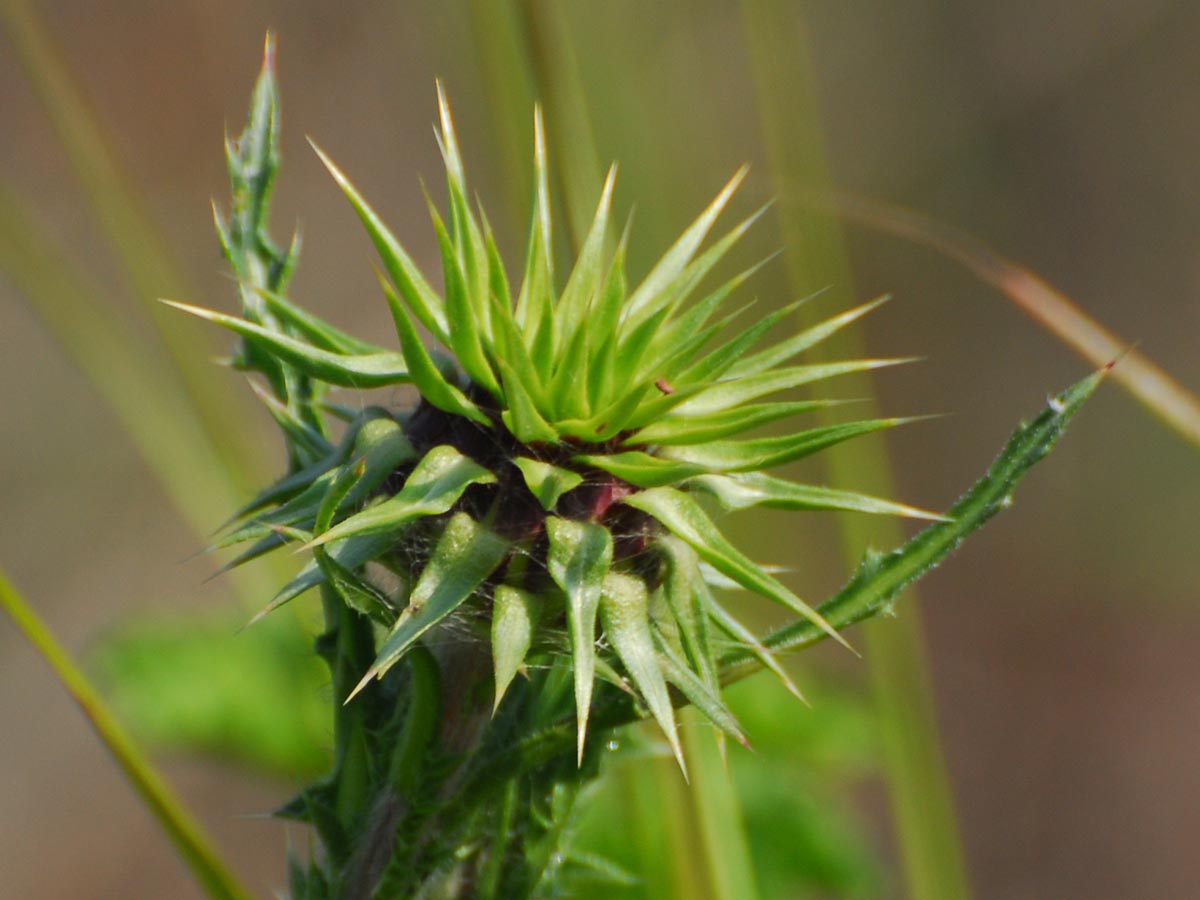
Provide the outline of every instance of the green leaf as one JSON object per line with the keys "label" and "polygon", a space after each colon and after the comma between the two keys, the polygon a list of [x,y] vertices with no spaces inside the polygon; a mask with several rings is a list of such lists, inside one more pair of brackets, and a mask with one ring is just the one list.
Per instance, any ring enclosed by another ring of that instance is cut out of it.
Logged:
{"label": "green leaf", "polygon": [[[947,511],[947,521],[930,525],[901,547],[885,555],[869,554],[849,582],[820,609],[837,627],[846,627],[889,608],[900,591],[938,564],[991,517],[1012,505],[1012,491],[1025,473],[1054,447],[1067,425],[1109,372],[1107,367],[1078,382],[1051,400],[1045,410],[1032,421],[1019,426],[985,475]],[[777,629],[764,639],[764,644],[776,651],[797,649],[821,640],[823,635],[806,622],[795,622]],[[732,679],[746,674],[747,655],[738,652],[721,661]]]}
{"label": "green leaf", "polygon": [[744,330],[737,336],[692,364],[677,376],[677,381],[684,384],[712,381],[722,376],[742,355],[783,318],[791,314],[805,300],[799,300],[778,309]]}
{"label": "green leaf", "polygon": [[316,347],[341,355],[374,355],[388,352],[386,348],[364,341],[336,328],[323,320],[292,303],[283,295],[258,286],[242,285],[263,299],[267,307],[284,325],[288,326]]}
{"label": "green leaf", "polygon": [[[353,571],[367,562],[378,557],[394,545],[394,534],[384,533],[356,537],[330,544],[327,551],[343,568]],[[315,561],[305,565],[297,575],[281,588],[268,604],[251,618],[246,627],[253,625],[270,613],[312,588],[325,583],[325,576]]]}
{"label": "green leaf", "polygon": [[658,542],[666,557],[666,569],[663,586],[663,594],[678,630],[681,644],[691,667],[711,691],[719,693],[719,678],[707,627],[708,614],[698,601],[702,578],[696,553],[688,544],[672,536],[665,536]]}
{"label": "green leaf", "polygon": [[749,743],[736,718],[720,699],[719,694],[710,687],[678,658],[665,641],[655,634],[655,643],[659,650],[657,664],[663,676],[678,688],[686,700],[694,706],[725,734],[731,737],[744,747],[749,747]]}
{"label": "green leaf", "polygon": [[[494,363],[500,373],[505,400],[511,406],[510,392],[519,391],[525,395],[525,401],[531,404],[540,419],[549,414],[550,406],[546,398],[539,366],[534,361],[510,310],[495,296],[493,302],[493,322],[496,328]],[[515,387],[509,387],[514,380],[520,383]]]}
{"label": "green leaf", "polygon": [[577,438],[586,443],[603,443],[626,429],[629,416],[635,412],[645,395],[651,390],[651,386],[646,385],[638,387],[634,386],[608,406],[602,409],[586,421],[576,420],[561,421],[555,424],[560,432]]}
{"label": "green leaf", "polygon": [[623,498],[623,502],[651,515],[670,531],[692,547],[700,557],[719,571],[748,589],[791,609],[820,628],[844,646],[850,647],[818,613],[786,587],[765,572],[728,542],[696,502],[688,495],[672,488],[660,487],[635,493]]}
{"label": "green leaf", "polygon": [[693,416],[669,415],[635,432],[624,441],[625,446],[650,444],[666,446],[701,444],[727,437],[785,418],[827,408],[847,402],[840,400],[814,400],[808,401],[766,403],[734,408],[714,413]]}
{"label": "green leaf", "polygon": [[314,559],[325,579],[345,604],[356,611],[368,616],[374,621],[390,625],[395,619],[395,613],[392,602],[383,592],[352,571],[343,566],[321,546],[316,546],[313,551]]}
{"label": "green leaf", "polygon": [[[354,438],[350,453],[353,466],[363,463],[363,474],[341,502],[339,508],[356,506],[361,503],[398,467],[416,457],[416,451],[406,437],[401,426],[389,417],[369,419],[352,432]],[[323,473],[312,481],[307,488],[276,509],[236,528],[214,544],[212,548],[220,548],[265,535],[276,525],[299,525],[313,522],[326,492],[339,474],[331,470]]]}
{"label": "green leaf", "polygon": [[534,106],[534,181],[535,187],[534,206],[523,278],[515,309],[515,319],[530,340],[531,355],[544,379],[549,377],[553,363],[554,336],[551,297],[554,291],[553,262],[553,247],[546,153],[546,139],[540,106]]}
{"label": "green leaf", "polygon": [[251,342],[262,346],[270,353],[285,361],[307,376],[343,387],[368,388],[407,383],[410,379],[404,359],[400,354],[388,352],[380,354],[358,355],[343,355],[330,352],[239,318],[178,302],[163,300],[165,304],[218,324],[240,334]]}
{"label": "green leaf", "polygon": [[490,419],[455,385],[450,383],[435,364],[422,342],[400,299],[387,282],[381,279],[381,285],[385,293],[412,382],[424,399],[434,406],[452,414],[462,416],[486,427],[491,427]]}
{"label": "green leaf", "polygon": [[553,511],[560,497],[583,483],[583,476],[577,472],[527,457],[517,457],[512,460],[523,475],[526,485],[546,511]]}
{"label": "green leaf", "polygon": [[706,467],[688,462],[680,462],[660,458],[641,451],[626,451],[614,454],[583,454],[572,457],[572,462],[600,469],[638,487],[653,487],[677,483],[689,477],[709,471]]}
{"label": "green leaf", "polygon": [[445,282],[445,301],[449,327],[449,346],[453,349],[457,362],[473,381],[497,397],[502,396],[497,380],[485,353],[480,328],[486,310],[490,310],[490,301],[486,286],[482,296],[475,296],[472,286],[468,281],[446,227],[436,209],[430,201],[429,209],[441,253]]}
{"label": "green leaf", "polygon": [[446,513],[470,485],[495,482],[493,474],[449,445],[440,445],[430,450],[407,478],[402,489],[391,498],[346,519],[314,539],[314,545],[356,536],[398,531],[417,519]]}
{"label": "green leaf", "polygon": [[[617,168],[614,163],[607,174],[591,226],[578,254],[574,267],[567,281],[556,310],[562,334],[570,335],[586,325],[588,321],[585,315],[602,286],[604,248],[608,230],[608,223]],[[571,360],[558,359],[559,366]]]}
{"label": "green leaf", "polygon": [[811,327],[734,365],[728,372],[733,377],[752,375],[772,369],[829,337],[845,326],[857,320],[890,300],[890,296],[885,295]]}
{"label": "green leaf", "polygon": [[[800,691],[774,654],[757,636],[734,617],[717,602],[705,584],[701,583],[698,587],[698,592],[703,599],[708,614],[717,627],[731,637],[738,647],[736,652],[746,654],[764,668],[771,672],[790,693],[802,702],[807,702]],[[725,675],[722,659],[722,675]]]}
{"label": "green leaf", "polygon": [[942,521],[944,516],[906,505],[858,493],[790,482],[761,473],[748,472],[729,475],[702,475],[688,480],[683,487],[701,490],[715,497],[725,509],[733,511],[758,506],[789,510],[841,510]]}
{"label": "green leaf", "polygon": [[795,366],[720,382],[679,404],[676,414],[691,416],[717,412],[737,406],[765,395],[794,388],[841,375],[872,370],[916,361],[916,358],[868,359]]}
{"label": "green leaf", "polygon": [[571,641],[577,718],[577,759],[582,762],[596,663],[596,616],[605,578],[612,561],[612,537],[607,528],[597,524],[551,517],[546,518],[548,541],[547,565],[551,577],[566,596],[567,615]]}
{"label": "green leaf", "polygon": [[538,410],[534,399],[526,388],[526,384],[508,362],[498,358],[496,361],[503,380],[505,398],[509,409],[502,411],[502,421],[523,444],[541,443],[554,444],[558,442],[559,432],[545,420]]}
{"label": "green leaf", "polygon": [[448,327],[443,303],[392,233],[357,191],[349,180],[317,145],[310,140],[310,144],[354,208],[372,240],[388,274],[419,321],[441,342],[448,345]]}
{"label": "green leaf", "polygon": [[746,175],[747,169],[744,167],[738,170],[717,196],[660,260],[629,298],[624,309],[624,318],[628,320],[636,316],[662,294],[665,288],[680,274],[690,261],[721,212]]}
{"label": "green leaf", "polygon": [[264,405],[284,435],[288,444],[302,449],[308,459],[321,459],[327,456],[333,448],[328,439],[309,422],[302,418],[297,411],[282,403],[271,393],[251,379],[250,386],[254,394]]}
{"label": "green leaf", "polygon": [[362,690],[373,678],[381,678],[421,636],[452,613],[471,596],[503,560],[510,547],[508,542],[473,520],[467,513],[455,513],[446,526],[429,561],[413,589],[408,605],[378,652],[374,663],[347,700]]}
{"label": "green leaf", "polygon": [[498,585],[495,592],[492,614],[492,649],[495,678],[495,698],[493,710],[497,709],[508,686],[523,664],[532,642],[532,637],[540,617],[543,604],[542,598],[528,591],[508,585]]}
{"label": "green leaf", "polygon": [[649,600],[646,584],[641,578],[617,573],[610,573],[604,578],[600,601],[600,615],[605,635],[613,645],[626,670],[666,737],[686,778],[686,767],[675,724],[674,713],[650,629]]}
{"label": "green leaf", "polygon": [[[489,261],[481,230],[471,210],[467,199],[465,173],[449,106],[440,80],[436,83],[441,131],[438,140],[446,167],[451,229],[455,254],[465,280],[467,304],[474,315],[473,321],[481,338],[491,339],[491,307],[489,295]],[[452,335],[455,325],[455,311],[447,303]]]}
{"label": "green leaf", "polygon": [[785,435],[739,441],[713,442],[699,446],[667,447],[659,451],[663,457],[696,466],[711,472],[737,472],[775,467],[807,456],[826,448],[856,437],[921,420],[926,417],[909,417],[866,420],[822,427]]}

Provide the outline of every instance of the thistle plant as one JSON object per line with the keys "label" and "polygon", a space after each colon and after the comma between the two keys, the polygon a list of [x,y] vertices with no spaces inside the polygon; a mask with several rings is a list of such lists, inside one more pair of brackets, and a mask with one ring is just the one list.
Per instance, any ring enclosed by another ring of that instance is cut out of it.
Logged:
{"label": "thistle plant", "polygon": [[[840,628],[888,607],[899,590],[938,561],[1007,501],[1014,482],[1048,449],[1099,376],[1077,385],[1017,433],[989,474],[944,516],[865,494],[786,481],[770,470],[848,440],[913,421],[894,417],[815,425],[805,420],[838,404],[834,399],[778,399],[794,389],[903,362],[902,358],[804,362],[805,351],[883,303],[877,299],[773,343],[763,343],[799,304],[757,318],[729,305],[753,268],[712,287],[709,277],[758,216],[707,240],[746,172],[739,171],[636,286],[627,282],[624,262],[631,232],[611,233],[615,168],[608,173],[591,226],[569,270],[556,269],[546,146],[540,114],[534,116],[535,191],[526,253],[518,277],[510,280],[486,215],[471,202],[449,105],[438,86],[439,142],[446,171],[447,213],[428,203],[442,258],[442,290],[435,287],[344,173],[315,149],[362,222],[381,262],[380,287],[396,329],[393,347],[355,338],[304,311],[286,296],[300,242],[282,250],[266,234],[267,211],[278,162],[278,102],[269,46],[245,131],[226,147],[234,194],[229,212],[216,217],[219,239],[240,286],[241,316],[173,304],[239,334],[234,364],[266,381],[256,390],[284,432],[288,472],[241,508],[214,548],[246,545],[232,566],[289,546],[312,557],[259,616],[314,588],[320,595],[326,625],[315,646],[331,671],[335,747],[331,772],[278,811],[312,826],[321,846],[289,869],[293,898],[562,897],[573,878],[602,874],[603,864],[571,850],[570,813],[578,793],[596,778],[612,729],[642,717],[653,719],[686,777],[675,709],[692,704],[723,740],[748,741],[722,698],[723,683],[765,667],[795,690],[775,654],[827,637],[845,644]],[[892,555],[869,555],[842,592],[817,608],[723,536],[711,513],[756,508],[853,511],[933,520],[926,531]],[[794,623],[760,637],[740,622],[731,589],[757,594],[785,608]],[[338,405],[330,388],[370,389],[412,385],[419,398],[410,408]]]}

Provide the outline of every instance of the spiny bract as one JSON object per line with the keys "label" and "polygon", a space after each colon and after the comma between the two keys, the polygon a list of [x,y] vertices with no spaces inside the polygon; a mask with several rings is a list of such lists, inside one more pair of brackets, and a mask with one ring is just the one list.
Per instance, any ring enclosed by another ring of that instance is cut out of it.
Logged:
{"label": "spiny bract", "polygon": [[[227,146],[235,188],[234,214],[217,222],[226,253],[241,281],[245,319],[176,304],[243,336],[237,364],[266,374],[274,396],[262,392],[293,447],[291,472],[244,507],[218,546],[256,541],[238,563],[295,540],[311,550],[313,559],[269,604],[270,611],[319,583],[332,588],[346,605],[376,622],[375,659],[357,689],[384,675],[417,644],[451,625],[490,636],[497,706],[526,661],[570,659],[582,756],[595,677],[634,691],[680,754],[669,684],[725,732],[742,741],[738,725],[721,701],[719,660],[732,649],[748,649],[785,679],[769,652],[717,601],[709,586],[729,583],[767,597],[838,637],[817,612],[722,536],[696,496],[703,495],[724,508],[843,509],[931,518],[918,509],[854,493],[791,483],[762,471],[905,420],[870,419],[744,439],[744,432],[833,405],[831,400],[777,401],[763,398],[846,373],[870,370],[903,360],[865,359],[816,364],[795,363],[798,355],[883,302],[867,303],[760,350],[755,345],[796,308],[793,303],[726,337],[737,314],[724,315],[724,303],[750,272],[701,293],[707,275],[746,231],[753,216],[702,250],[703,242],[745,174],[740,170],[635,288],[627,289],[624,261],[629,229],[612,248],[609,228],[615,169],[609,173],[592,223],[560,293],[556,287],[545,139],[540,114],[534,113],[535,190],[528,248],[519,285],[510,285],[485,216],[471,209],[451,113],[439,86],[440,140],[448,181],[448,218],[429,205],[441,252],[445,290],[439,295],[373,209],[325,154],[316,150],[364,224],[383,264],[382,288],[394,320],[399,351],[355,339],[294,306],[281,294],[296,253],[276,251],[259,229],[274,167],[250,164],[276,146],[273,86],[260,84],[247,133]],[[372,407],[358,413],[317,402],[327,387],[373,388],[413,384],[421,399],[411,412]],[[350,420],[345,435],[335,446],[323,418],[331,410]],[[401,583],[384,591],[366,570],[380,563]],[[269,271],[250,271],[247,260],[272,259]],[[425,347],[418,324],[444,349]]]}

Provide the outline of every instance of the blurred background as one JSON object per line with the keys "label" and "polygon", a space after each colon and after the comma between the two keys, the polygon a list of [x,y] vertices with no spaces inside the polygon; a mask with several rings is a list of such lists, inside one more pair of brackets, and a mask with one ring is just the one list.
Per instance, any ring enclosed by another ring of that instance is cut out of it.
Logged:
{"label": "blurred background", "polygon": [[[744,160],[754,166],[736,213],[805,183],[838,188],[919,210],[1028,265],[1192,389],[1200,389],[1200,8],[1182,0],[1070,0],[878,3],[566,2],[545,18],[500,15],[503,5],[477,2],[0,1],[0,563],[75,654],[91,663],[147,738],[166,742],[162,765],[243,875],[264,896],[284,885],[284,849],[306,846],[303,832],[263,817],[320,763],[321,746],[296,751],[295,735],[321,734],[320,680],[294,636],[312,610],[258,637],[234,634],[276,575],[206,582],[215,561],[193,556],[228,510],[284,465],[272,424],[236,373],[207,364],[231,345],[212,329],[149,309],[159,295],[232,311],[235,298],[212,232],[210,198],[226,198],[221,130],[240,131],[266,28],[278,33],[284,161],[273,221],[282,240],[298,222],[305,243],[292,297],[355,334],[390,334],[366,239],[304,140],[311,134],[358,184],[428,272],[437,264],[418,179],[437,184],[434,77],[445,79],[471,177],[512,260],[523,248],[532,95],[566,118],[587,116],[595,162],[620,161],[619,207],[636,206],[633,272],[644,270]],[[1200,742],[1200,450],[1165,428],[1111,384],[1090,402],[1055,453],[1027,477],[1015,504],[920,585],[919,622],[905,597],[898,613],[923,636],[947,773],[973,893],[985,898],[1185,897],[1200,883],[1200,772],[1194,763]],[[877,379],[878,402],[891,414],[951,413],[888,438],[896,495],[920,506],[944,509],[986,466],[1017,422],[1091,367],[995,291],[934,250],[857,226],[791,228],[803,215],[786,198],[757,228],[742,263],[788,246],[745,290],[766,309],[835,280],[828,302],[894,294],[862,329],[873,355],[926,357]],[[905,875],[888,808],[869,664],[825,649],[806,655],[796,677],[811,696],[811,710],[757,679],[734,697],[758,750],[730,762],[761,897],[904,896]],[[0,896],[20,899],[201,896],[47,669],[6,623],[0,635]],[[655,807],[691,808],[682,790],[615,778],[604,784],[581,837],[643,877],[642,886],[595,896],[719,896],[684,871],[699,862],[655,853],[621,845],[621,834],[659,835]],[[861,549],[826,518],[773,520],[728,525],[761,558],[793,566],[799,593],[813,600],[834,590]],[[210,389],[205,420],[227,439],[200,457],[165,377],[175,353]],[[208,701],[258,692],[286,707],[294,695],[314,701],[276,721],[254,706],[223,714]],[[246,463],[219,492],[199,469],[225,453]],[[163,663],[162,647],[200,635],[208,642]],[[524,70],[504,55],[511,44],[530,50]],[[844,238],[853,275],[834,259]],[[873,490],[878,474],[839,487]],[[592,165],[574,144],[573,165]]]}

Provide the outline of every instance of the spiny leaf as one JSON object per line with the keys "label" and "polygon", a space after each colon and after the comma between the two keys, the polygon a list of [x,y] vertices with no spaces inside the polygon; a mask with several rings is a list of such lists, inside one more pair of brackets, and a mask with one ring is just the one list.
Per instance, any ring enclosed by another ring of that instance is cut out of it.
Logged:
{"label": "spiny leaf", "polygon": [[697,219],[665,254],[630,297],[625,305],[623,316],[626,320],[635,316],[656,298],[670,282],[674,280],[689,262],[725,206],[747,173],[747,167],[738,170],[717,196]]}
{"label": "spiny leaf", "polygon": [[825,620],[822,616],[782,584],[765,572],[728,542],[696,502],[688,495],[672,488],[658,487],[628,495],[622,502],[648,513],[675,535],[690,545],[699,556],[719,571],[751,590],[791,609],[820,628],[849,649],[849,645]]}
{"label": "spiny leaf", "polygon": [[[865,371],[912,362],[918,358],[897,358],[893,359],[865,359],[795,366],[732,379],[718,383],[679,404],[676,413],[680,415],[702,415],[729,409],[768,394],[790,389],[845,374]],[[665,413],[672,405],[667,405],[661,410],[648,410],[647,415],[656,412]],[[639,410],[639,418],[644,416]]]}
{"label": "spiny leaf", "polygon": [[640,487],[652,487],[677,483],[686,478],[708,471],[705,467],[686,462],[680,462],[660,458],[641,451],[627,451],[614,454],[581,454],[572,458],[572,462],[600,469],[622,480]]}
{"label": "spiny leaf", "polygon": [[402,349],[413,383],[424,399],[434,406],[452,414],[462,416],[489,428],[491,423],[487,416],[455,385],[450,383],[435,364],[423,344],[399,297],[395,294],[390,285],[381,279],[381,285],[385,293]]}
{"label": "spiny leaf", "polygon": [[532,357],[544,380],[550,376],[553,363],[554,336],[551,297],[553,290],[553,244],[546,155],[546,140],[540,107],[534,106],[534,183],[535,187],[534,206],[523,278],[515,309],[515,320],[528,338]]}
{"label": "spiny leaf", "polygon": [[738,407],[715,413],[693,416],[669,415],[635,432],[624,441],[624,445],[652,445],[674,446],[700,444],[739,434],[784,418],[824,409],[852,401],[836,400],[803,401],[767,403]]}
{"label": "spiny leaf", "polygon": [[[802,702],[807,702],[797,686],[779,662],[774,653],[754,634],[719,604],[705,585],[701,584],[698,589],[709,615],[718,628],[731,637],[738,648],[735,652],[746,655],[771,672],[790,693]],[[722,660],[722,673],[725,678],[724,660]]]}
{"label": "spiny leaf", "polygon": [[646,584],[641,578],[611,572],[604,579],[600,602],[600,614],[605,634],[612,643],[627,672],[667,738],[686,780],[686,767],[676,728],[673,710],[650,629],[649,600]]}
{"label": "spiny leaf", "polygon": [[[570,335],[586,325],[585,313],[590,303],[600,290],[603,271],[604,246],[608,230],[608,223],[617,169],[615,163],[608,172],[590,229],[579,251],[575,264],[559,301],[556,313],[563,335]],[[559,366],[573,361],[559,359]]]}
{"label": "spiny leaf", "polygon": [[495,592],[492,614],[492,648],[495,679],[495,693],[494,710],[498,708],[508,686],[519,670],[530,648],[533,634],[537,627],[543,603],[541,598],[531,592],[508,585],[498,585]]}
{"label": "spiny leaf", "polygon": [[701,490],[715,497],[725,509],[733,511],[758,506],[789,510],[843,510],[942,521],[946,520],[941,515],[914,507],[858,493],[790,482],[758,472],[747,472],[728,475],[706,474],[689,479],[683,486],[688,489]]}
{"label": "spiny leaf", "polygon": [[255,285],[243,285],[264,300],[267,307],[284,325],[289,326],[316,347],[343,355],[370,355],[388,352],[386,348],[364,341],[338,329],[294,304],[283,295]]}
{"label": "spiny leaf", "polygon": [[393,497],[344,520],[313,540],[313,544],[318,545],[355,536],[398,531],[416,519],[446,513],[470,485],[495,482],[493,474],[449,445],[440,445],[430,450],[407,478],[402,489]]}
{"label": "spiny leaf", "polygon": [[[395,543],[395,538],[392,534],[384,533],[356,537],[330,544],[327,552],[345,569],[353,571],[370,560],[377,558]],[[247,627],[257,622],[270,613],[312,588],[325,583],[325,576],[315,561],[305,565],[298,574],[277,592],[276,596],[247,622]]]}
{"label": "spiny leaf", "polygon": [[680,642],[690,665],[712,692],[720,691],[716,663],[710,643],[707,625],[708,614],[696,600],[699,596],[701,576],[696,552],[684,542],[672,536],[666,536],[658,543],[666,558],[666,570],[663,587],[663,595],[679,632]]}
{"label": "spiny leaf", "polygon": [[[451,113],[442,85],[438,80],[437,87],[440,125],[441,129],[438,141],[446,167],[451,229],[455,252],[466,283],[466,298],[474,316],[480,336],[487,341],[492,337],[489,292],[489,261],[481,230],[472,212],[467,198],[465,174]],[[448,305],[447,309],[453,331],[454,321],[454,310]]]}
{"label": "spiny leaf", "polygon": [[505,398],[509,408],[501,412],[504,423],[522,443],[528,444],[537,443],[553,444],[558,442],[559,431],[549,424],[538,410],[534,399],[528,391],[525,383],[509,363],[502,359],[496,359],[503,381]]}
{"label": "spiny leaf", "polygon": [[799,459],[834,445],[856,437],[921,420],[926,417],[909,417],[866,420],[816,428],[786,435],[738,441],[711,442],[705,445],[663,448],[660,452],[663,458],[690,464],[711,472],[738,472],[756,469],[766,469]]}
{"label": "spiny leaf", "polygon": [[313,549],[314,560],[317,564],[325,580],[347,606],[383,624],[391,624],[395,618],[392,602],[381,590],[342,565],[322,545]]}
{"label": "spiny leaf", "polygon": [[824,340],[844,327],[889,301],[891,296],[885,295],[811,327],[734,365],[728,373],[734,378],[766,371],[774,368]]}
{"label": "spiny leaf", "polygon": [[[362,502],[393,470],[416,457],[416,451],[408,440],[399,424],[389,417],[370,418],[352,433],[353,443],[350,456],[356,466],[360,460],[364,467],[363,474],[344,499],[342,506],[353,506]],[[274,526],[307,524],[313,521],[329,487],[339,475],[335,470],[327,470],[311,481],[308,487],[274,510],[236,528],[213,545],[214,550],[264,535]]]}
{"label": "spiny leaf", "polygon": [[658,665],[663,676],[681,692],[686,700],[694,706],[725,734],[731,737],[744,747],[749,747],[749,743],[736,718],[721,700],[718,692],[711,688],[678,658],[668,644],[656,634],[655,644],[659,650]]}
{"label": "spiny leaf", "polygon": [[689,384],[718,379],[752,346],[765,334],[786,316],[791,314],[805,300],[799,300],[785,306],[766,316],[720,347],[707,354],[685,369],[676,377],[681,384]]}
{"label": "spiny leaf", "polygon": [[307,376],[343,387],[367,388],[406,383],[410,380],[404,358],[396,353],[361,355],[343,355],[330,352],[239,318],[178,302],[163,299],[165,304],[223,326],[241,335],[249,341],[260,345]]}
{"label": "spiny leaf", "polygon": [[309,458],[321,459],[327,456],[333,448],[328,439],[308,422],[301,418],[296,411],[283,404],[272,394],[253,381],[249,383],[254,394],[266,407],[290,445],[302,448]]}
{"label": "spiny leaf", "polygon": [[429,207],[441,254],[445,281],[445,303],[449,326],[449,345],[453,350],[458,363],[474,382],[487,390],[499,399],[502,395],[495,375],[485,353],[480,329],[484,315],[483,310],[491,306],[486,287],[482,296],[477,297],[463,270],[454,245],[436,209],[430,202]]}
{"label": "spiny leaf", "polygon": [[551,577],[566,596],[568,625],[571,639],[577,713],[578,760],[582,762],[596,661],[595,632],[596,616],[604,580],[612,561],[612,536],[606,527],[592,523],[549,517],[546,521],[546,530],[549,541],[547,564]]}
{"label": "spiny leaf", "polygon": [[441,342],[448,344],[448,327],[443,303],[392,233],[357,191],[349,180],[323,151],[311,139],[310,144],[354,208],[372,240],[388,274],[420,322]]}
{"label": "spiny leaf", "polygon": [[467,513],[456,513],[447,525],[430,559],[413,589],[408,606],[379,650],[372,666],[348,698],[347,703],[374,678],[381,678],[421,636],[452,613],[467,600],[500,563],[511,546],[508,542],[476,522]]}

